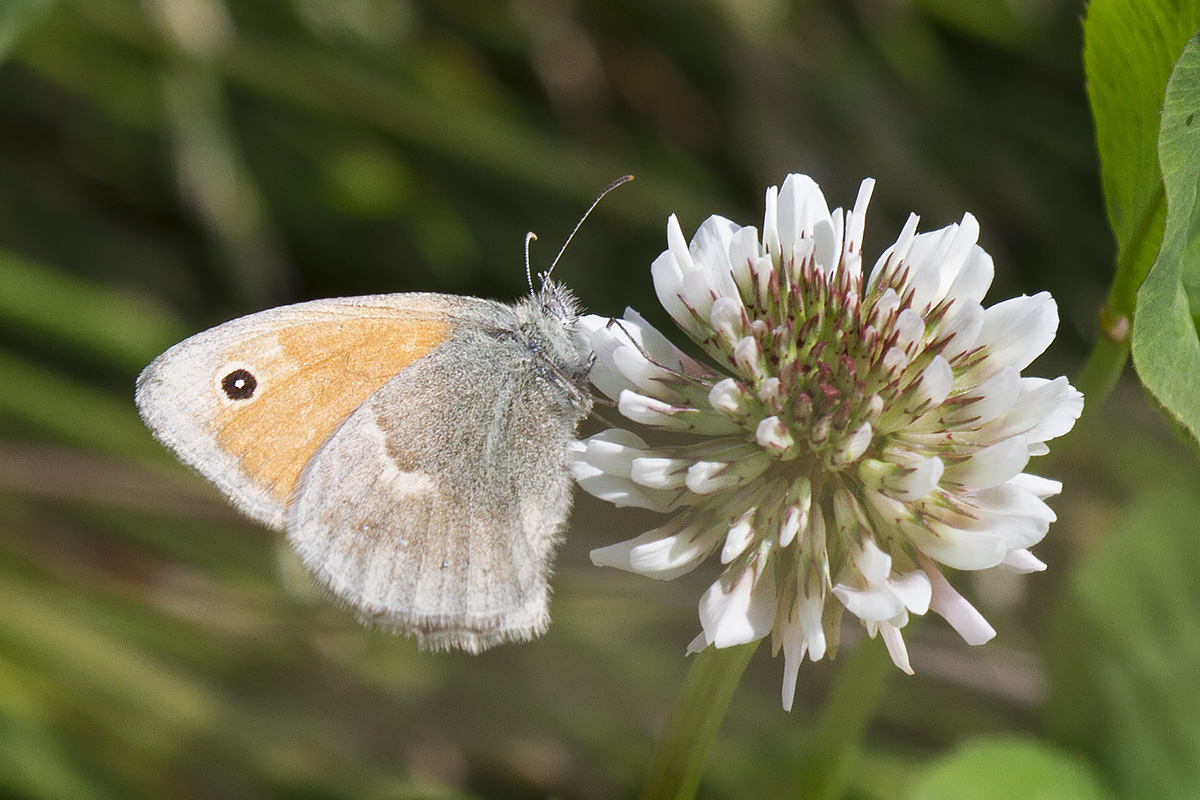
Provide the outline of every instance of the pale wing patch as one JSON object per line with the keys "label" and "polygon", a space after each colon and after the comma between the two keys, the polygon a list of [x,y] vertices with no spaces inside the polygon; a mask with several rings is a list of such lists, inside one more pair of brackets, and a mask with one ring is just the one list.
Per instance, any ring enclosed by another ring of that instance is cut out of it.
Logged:
{"label": "pale wing patch", "polygon": [[424,472],[405,472],[396,470],[394,474],[384,474],[389,484],[389,491],[399,496],[425,494],[433,491],[434,485],[432,478]]}

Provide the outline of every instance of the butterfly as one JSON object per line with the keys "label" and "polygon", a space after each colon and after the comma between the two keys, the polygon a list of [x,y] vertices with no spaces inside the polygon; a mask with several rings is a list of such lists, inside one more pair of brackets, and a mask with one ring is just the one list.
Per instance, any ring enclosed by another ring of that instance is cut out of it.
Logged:
{"label": "butterfly", "polygon": [[588,378],[593,356],[574,336],[580,308],[570,290],[549,278],[551,265],[538,289],[513,304],[446,294],[410,293],[320,300],[266,310],[216,326],[170,348],[146,367],[137,380],[136,405],[153,435],[253,519],[283,532],[307,568],[335,595],[364,617],[413,636],[422,648],[478,652],[502,642],[530,640],[548,628],[550,564],[571,506],[570,452],[576,428],[593,408]]}

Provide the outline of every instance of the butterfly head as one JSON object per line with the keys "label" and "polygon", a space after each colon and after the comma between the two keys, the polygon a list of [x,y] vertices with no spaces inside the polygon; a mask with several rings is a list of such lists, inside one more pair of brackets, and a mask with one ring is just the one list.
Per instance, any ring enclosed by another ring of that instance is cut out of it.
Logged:
{"label": "butterfly head", "polygon": [[565,285],[543,277],[541,289],[518,302],[515,307],[520,333],[534,358],[544,363],[546,377],[565,388],[571,404],[586,413],[590,411],[591,397],[588,387],[588,379],[593,358],[589,348],[576,334],[581,307],[574,295]]}

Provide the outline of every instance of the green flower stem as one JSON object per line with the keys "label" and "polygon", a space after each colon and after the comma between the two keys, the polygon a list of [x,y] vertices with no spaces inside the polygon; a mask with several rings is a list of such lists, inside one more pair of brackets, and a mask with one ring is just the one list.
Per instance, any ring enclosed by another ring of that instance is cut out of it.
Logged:
{"label": "green flower stem", "polygon": [[744,645],[721,649],[709,647],[697,654],[674,702],[657,746],[643,787],[642,800],[687,800],[694,797],[698,788],[706,756],[734,692],[759,642]]}
{"label": "green flower stem", "polygon": [[1166,206],[1165,195],[1161,187],[1144,213],[1129,243],[1121,249],[1116,271],[1105,304],[1100,313],[1100,327],[1095,345],[1083,369],[1073,383],[1086,397],[1085,416],[1100,408],[1117,383],[1129,358],[1133,314],[1136,306],[1137,292],[1155,258],[1164,231]]}
{"label": "green flower stem", "polygon": [[1130,342],[1127,337],[1119,341],[1115,341],[1100,330],[1091,352],[1084,366],[1071,383],[1085,396],[1085,416],[1091,415],[1087,412],[1101,408],[1104,400],[1113,390],[1121,376],[1128,361],[1130,350]]}
{"label": "green flower stem", "polygon": [[873,717],[889,680],[896,672],[881,641],[867,641],[858,646],[841,665],[832,694],[823,711],[812,739],[801,760],[794,795],[799,800],[832,800],[843,797],[850,783],[854,766],[858,758],[867,726]]}

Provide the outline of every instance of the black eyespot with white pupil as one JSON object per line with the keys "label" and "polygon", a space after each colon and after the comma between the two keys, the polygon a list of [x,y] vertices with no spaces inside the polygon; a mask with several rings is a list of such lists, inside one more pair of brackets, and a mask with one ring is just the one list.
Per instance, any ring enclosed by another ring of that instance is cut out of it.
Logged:
{"label": "black eyespot with white pupil", "polygon": [[221,381],[221,388],[227,398],[233,401],[252,399],[258,385],[258,381],[252,373],[245,369],[240,368],[230,371]]}

